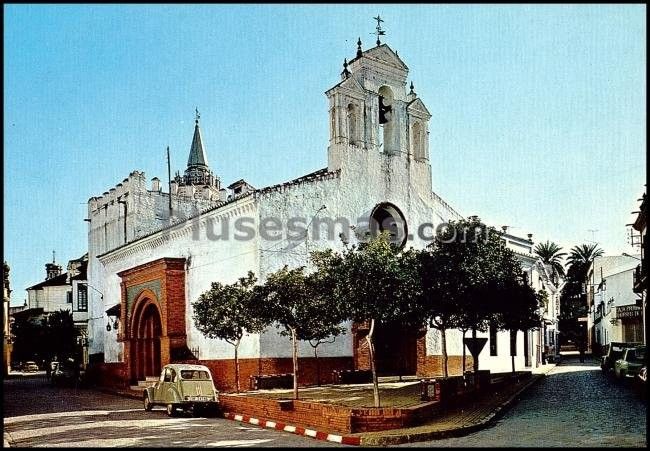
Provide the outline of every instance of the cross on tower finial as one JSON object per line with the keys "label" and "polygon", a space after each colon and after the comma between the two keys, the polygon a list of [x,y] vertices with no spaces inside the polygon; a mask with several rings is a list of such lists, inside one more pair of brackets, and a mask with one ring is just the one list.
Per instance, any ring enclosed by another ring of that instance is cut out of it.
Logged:
{"label": "cross on tower finial", "polygon": [[55,250],[52,251],[53,256],[53,260],[52,262],[54,265],[55,261]]}
{"label": "cross on tower finial", "polygon": [[198,107],[196,107],[195,110],[195,121],[197,125],[198,123],[198,122],[200,118],[200,114],[198,110]]}
{"label": "cross on tower finial", "polygon": [[377,39],[376,43],[378,47],[381,43],[380,40],[380,36],[381,36],[385,35],[385,31],[381,29],[381,22],[384,22],[384,20],[380,18],[380,17],[379,13],[378,16],[373,18],[373,19],[377,21],[376,32],[370,34],[375,34],[377,35]]}

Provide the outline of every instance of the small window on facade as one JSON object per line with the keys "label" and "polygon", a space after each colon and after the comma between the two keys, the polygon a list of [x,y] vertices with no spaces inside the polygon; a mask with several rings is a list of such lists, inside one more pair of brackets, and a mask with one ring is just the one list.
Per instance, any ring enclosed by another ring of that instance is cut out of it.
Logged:
{"label": "small window on facade", "polygon": [[497,329],[496,327],[492,322],[489,327],[489,332],[490,352],[490,356],[497,356]]}
{"label": "small window on facade", "polygon": [[87,294],[87,290],[86,286],[80,285],[79,286],[77,299],[78,297],[78,311],[87,311],[88,303]]}
{"label": "small window on facade", "polygon": [[67,297],[67,303],[71,303],[70,304],[73,302],[72,293],[73,292],[69,291],[66,293]]}

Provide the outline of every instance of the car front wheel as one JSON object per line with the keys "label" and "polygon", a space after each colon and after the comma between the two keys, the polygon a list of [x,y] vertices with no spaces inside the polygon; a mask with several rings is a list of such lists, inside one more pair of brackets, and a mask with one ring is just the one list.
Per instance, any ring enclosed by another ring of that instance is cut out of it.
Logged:
{"label": "car front wheel", "polygon": [[167,404],[167,408],[166,409],[168,416],[172,417],[175,416],[176,412],[176,409],[174,405],[172,404]]}
{"label": "car front wheel", "polygon": [[148,395],[146,394],[145,393],[143,402],[144,406],[144,410],[147,411],[151,411],[153,407]]}

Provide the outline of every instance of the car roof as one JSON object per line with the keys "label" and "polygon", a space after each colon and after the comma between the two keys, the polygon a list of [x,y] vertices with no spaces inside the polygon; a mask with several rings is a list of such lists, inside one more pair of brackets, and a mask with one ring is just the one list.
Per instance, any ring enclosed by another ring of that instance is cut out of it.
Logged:
{"label": "car roof", "polygon": [[205,366],[203,365],[191,364],[169,364],[164,367],[165,368],[171,368],[177,370],[201,370],[208,371],[209,373],[209,369]]}

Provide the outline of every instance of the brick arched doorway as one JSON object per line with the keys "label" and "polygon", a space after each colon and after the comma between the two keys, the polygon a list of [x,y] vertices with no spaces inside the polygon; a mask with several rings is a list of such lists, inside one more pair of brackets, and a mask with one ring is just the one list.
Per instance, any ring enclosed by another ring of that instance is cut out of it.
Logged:
{"label": "brick arched doorway", "polygon": [[120,323],[124,324],[118,335],[118,342],[124,342],[124,359],[125,367],[124,376],[132,383],[153,376],[159,376],[161,367],[171,362],[186,349],[185,298],[185,259],[165,257],[116,273],[122,280],[121,286]]}
{"label": "brick arched doorway", "polygon": [[131,352],[131,376],[132,380],[143,380],[149,376],[159,376],[161,368],[161,348],[162,326],[160,314],[155,304],[146,298],[143,302],[143,307],[139,309],[134,320],[134,335],[131,340],[131,349],[135,352]]}

